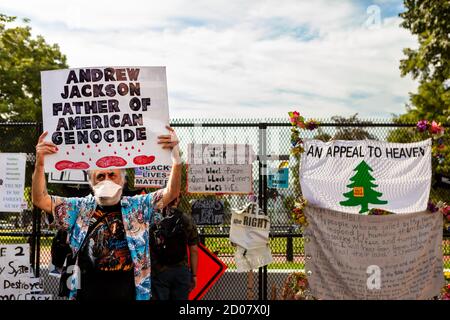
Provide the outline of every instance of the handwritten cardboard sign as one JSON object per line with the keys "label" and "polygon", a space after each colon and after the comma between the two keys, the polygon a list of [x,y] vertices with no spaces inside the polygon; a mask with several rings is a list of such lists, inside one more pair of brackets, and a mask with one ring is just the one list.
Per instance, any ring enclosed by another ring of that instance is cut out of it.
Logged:
{"label": "handwritten cardboard sign", "polygon": [[215,199],[200,199],[192,202],[192,217],[194,221],[197,225],[218,225],[223,223],[224,215],[224,205],[223,201]]}
{"label": "handwritten cardboard sign", "polygon": [[24,198],[25,172],[26,156],[25,153],[0,153],[0,212],[21,212]]}
{"label": "handwritten cardboard sign", "polygon": [[0,300],[25,300],[25,295],[31,293],[32,290],[39,290],[39,284],[36,284],[36,281],[31,280],[30,256],[28,244],[14,245],[0,245]]}
{"label": "handwritten cardboard sign", "polygon": [[253,192],[252,183],[252,162],[256,159],[251,145],[237,144],[224,145],[218,144],[188,144],[188,153],[187,182],[188,193],[219,194],[250,194]]}
{"label": "handwritten cardboard sign", "polygon": [[167,85],[165,67],[103,67],[101,68],[87,68],[47,71],[41,72],[43,121],[44,129],[50,133],[46,139],[56,144],[59,149],[58,154],[46,157],[45,172],[76,169],[80,170],[136,167],[153,164],[170,163],[170,152],[157,145],[157,136],[169,133],[165,127],[169,123]]}

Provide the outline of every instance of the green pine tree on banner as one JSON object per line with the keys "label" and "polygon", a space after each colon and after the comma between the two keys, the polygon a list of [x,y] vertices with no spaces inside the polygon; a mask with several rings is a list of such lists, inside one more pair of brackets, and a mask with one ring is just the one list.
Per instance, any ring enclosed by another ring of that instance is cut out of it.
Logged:
{"label": "green pine tree on banner", "polygon": [[357,173],[349,180],[353,182],[346,186],[352,190],[348,192],[343,194],[348,199],[339,203],[343,206],[361,206],[359,213],[363,213],[369,211],[368,204],[387,204],[388,202],[384,200],[379,199],[383,194],[373,189],[379,186],[374,184],[375,178],[369,173],[374,170],[363,160],[354,170]]}

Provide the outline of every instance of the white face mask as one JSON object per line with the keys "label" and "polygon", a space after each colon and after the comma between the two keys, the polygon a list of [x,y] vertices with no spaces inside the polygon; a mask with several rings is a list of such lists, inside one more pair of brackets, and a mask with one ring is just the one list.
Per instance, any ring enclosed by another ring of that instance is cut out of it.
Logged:
{"label": "white face mask", "polygon": [[116,204],[119,202],[122,195],[122,186],[115,183],[110,180],[105,180],[100,182],[93,186],[94,195],[97,203],[102,206],[111,206]]}

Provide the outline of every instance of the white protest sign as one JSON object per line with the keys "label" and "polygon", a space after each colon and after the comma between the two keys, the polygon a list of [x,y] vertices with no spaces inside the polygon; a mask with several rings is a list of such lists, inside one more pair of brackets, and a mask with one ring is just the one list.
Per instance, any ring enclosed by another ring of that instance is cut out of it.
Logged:
{"label": "white protest sign", "polygon": [[304,212],[309,225],[304,229],[305,244],[305,266],[312,295],[318,299],[343,300],[365,299],[404,300],[429,299],[438,295],[444,285],[442,241],[443,218],[441,214],[426,212],[406,214],[378,215],[358,215],[307,206]]}
{"label": "white protest sign", "polygon": [[236,245],[236,250],[234,256],[235,261],[238,272],[243,272],[267,265],[273,261],[269,245],[270,221],[269,217],[260,209],[257,203],[249,203],[241,209],[232,209],[232,212],[229,241]]}
{"label": "white protest sign", "polygon": [[26,153],[0,153],[0,212],[21,212],[24,199],[25,173],[26,167]]}
{"label": "white protest sign", "polygon": [[303,195],[312,206],[320,207],[345,212],[367,214],[370,209],[377,208],[396,213],[409,213],[422,211],[427,208],[431,183],[431,139],[419,142],[403,144],[399,143],[390,143],[370,140],[354,141],[331,141],[326,143],[318,140],[306,140],[304,144],[305,151],[302,155],[300,167],[300,182]]}
{"label": "white protest sign", "polygon": [[260,209],[256,203],[250,203],[241,209],[232,209],[232,213],[230,231],[230,241],[246,249],[254,249],[266,246],[269,240],[270,224],[270,218]]}
{"label": "white protest sign", "polygon": [[135,181],[134,183],[135,187],[146,187],[161,188],[166,186],[170,176],[170,172],[172,167],[171,165],[164,165],[153,165],[142,167],[135,168]]}
{"label": "white protest sign", "polygon": [[45,172],[73,169],[97,169],[137,167],[145,165],[170,163],[170,152],[161,148],[157,143],[157,135],[169,134],[165,126],[169,124],[167,85],[165,67],[104,67],[100,68],[87,68],[47,71],[41,72],[43,118],[44,130],[50,132],[45,140],[55,143],[59,150],[57,154],[46,157]]}
{"label": "white protest sign", "polygon": [[251,145],[241,144],[221,145],[223,144],[188,144],[187,189],[189,193],[216,194],[251,194],[253,189],[252,172],[252,163],[256,158]]}
{"label": "white protest sign", "polygon": [[89,184],[88,180],[87,171],[85,170],[64,170],[66,171],[54,172],[49,172],[48,177],[48,183],[63,184]]}
{"label": "white protest sign", "polygon": [[[0,245],[0,300],[24,300],[26,294],[31,292],[31,288],[35,282],[31,283],[31,274],[30,261],[29,244],[15,244],[13,245]],[[34,284],[34,288],[38,287]]]}

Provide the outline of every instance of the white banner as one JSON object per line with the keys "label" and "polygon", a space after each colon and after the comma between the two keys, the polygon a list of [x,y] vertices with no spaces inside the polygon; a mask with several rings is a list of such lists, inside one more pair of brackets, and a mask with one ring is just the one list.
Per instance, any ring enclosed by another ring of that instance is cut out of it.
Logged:
{"label": "white banner", "polygon": [[169,122],[167,84],[165,67],[107,67],[103,68],[88,68],[47,71],[41,72],[43,122],[45,130],[49,132],[46,140],[55,143],[59,149],[57,154],[46,157],[45,168],[46,172],[73,169],[99,169],[136,167],[145,165],[170,163],[170,152],[161,148],[157,143],[157,136],[169,133],[165,127]]}
{"label": "white banner", "polygon": [[22,207],[24,200],[25,172],[26,168],[26,153],[0,153],[0,212],[20,212],[24,209]]}
{"label": "white banner", "polygon": [[430,299],[440,294],[440,290],[444,286],[442,240],[443,219],[440,213],[421,212],[398,215],[356,215],[307,206],[304,212],[309,225],[304,230],[305,244],[305,268],[312,295],[318,299],[345,300],[365,299],[402,300]]}
{"label": "white banner", "polygon": [[431,182],[431,139],[419,142],[406,144],[381,142],[369,140],[355,141],[331,141],[326,143],[318,140],[306,140],[304,144],[305,150],[301,157],[300,172],[300,182],[303,195],[308,201],[313,206],[351,213],[367,214],[370,209],[378,208],[396,213],[411,213],[426,210],[429,197]]}

